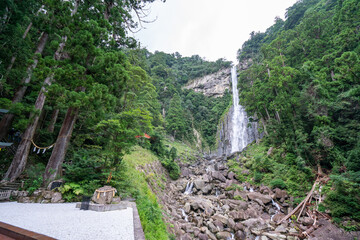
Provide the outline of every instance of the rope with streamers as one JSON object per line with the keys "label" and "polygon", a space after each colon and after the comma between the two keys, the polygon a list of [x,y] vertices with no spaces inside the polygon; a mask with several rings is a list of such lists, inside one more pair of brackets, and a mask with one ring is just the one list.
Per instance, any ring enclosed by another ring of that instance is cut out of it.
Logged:
{"label": "rope with streamers", "polygon": [[37,154],[39,154],[41,150],[43,150],[42,154],[43,152],[44,154],[47,149],[51,149],[55,144],[55,143],[47,147],[40,147],[36,145],[33,141],[32,139],[31,142],[34,146],[33,152],[35,152],[37,149]]}

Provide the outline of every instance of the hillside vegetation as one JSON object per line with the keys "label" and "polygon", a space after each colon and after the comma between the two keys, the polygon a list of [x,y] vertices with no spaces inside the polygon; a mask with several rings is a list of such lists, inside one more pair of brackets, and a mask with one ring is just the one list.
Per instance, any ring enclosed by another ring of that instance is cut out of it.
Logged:
{"label": "hillside vegetation", "polygon": [[304,180],[301,175],[311,177],[310,170],[317,169],[317,174],[330,174],[333,188],[329,189],[326,204],[330,209],[335,221],[339,221],[343,217],[350,217],[358,221],[360,220],[360,134],[360,2],[355,0],[300,0],[287,10],[287,17],[286,21],[276,18],[274,24],[264,33],[252,33],[250,39],[246,41],[238,52],[239,61],[251,61],[252,65],[249,69],[240,73],[239,84],[241,91],[240,101],[250,114],[256,114],[266,136],[263,144],[266,150],[272,147],[284,154],[271,157],[265,155],[259,158],[255,157],[254,169],[258,180],[272,174],[290,184],[287,173],[281,174],[282,165],[288,171],[302,172],[293,181],[298,183]]}

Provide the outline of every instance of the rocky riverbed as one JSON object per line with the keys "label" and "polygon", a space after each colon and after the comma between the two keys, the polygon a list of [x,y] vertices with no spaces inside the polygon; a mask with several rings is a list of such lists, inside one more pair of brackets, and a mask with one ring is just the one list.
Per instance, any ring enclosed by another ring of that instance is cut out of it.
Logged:
{"label": "rocky riverbed", "polygon": [[233,172],[229,171],[226,165],[226,160],[220,159],[200,159],[195,164],[181,164],[182,175],[179,180],[168,183],[160,198],[166,212],[165,217],[171,224],[177,239],[185,240],[190,239],[212,240],[223,239],[254,239],[258,240],[277,239],[298,239],[308,229],[314,225],[318,229],[305,237],[309,239],[353,239],[355,235],[348,234],[333,225],[325,218],[315,220],[303,213],[298,222],[289,219],[278,224],[281,219],[293,209],[293,198],[280,188],[272,189],[266,186],[256,187],[246,183],[240,183]]}

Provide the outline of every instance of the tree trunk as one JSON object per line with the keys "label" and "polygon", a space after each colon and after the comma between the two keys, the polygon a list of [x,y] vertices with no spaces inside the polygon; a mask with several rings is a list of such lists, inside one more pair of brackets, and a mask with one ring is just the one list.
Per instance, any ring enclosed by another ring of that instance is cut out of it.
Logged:
{"label": "tree trunk", "polygon": [[52,133],[54,132],[54,128],[58,117],[59,111],[59,109],[55,109],[52,114],[51,120],[49,126],[48,125],[48,130],[51,134]]}
{"label": "tree trunk", "polygon": [[[32,65],[30,65],[27,69],[27,77],[24,79],[22,81],[23,86],[17,89],[17,90],[12,101],[13,104],[22,101],[23,98],[27,89],[27,84],[30,82],[33,70],[35,69],[38,63],[38,60],[36,56],[35,56],[33,60],[34,61]],[[4,138],[7,134],[7,133],[10,128],[14,118],[14,114],[10,113],[4,115],[0,123],[0,139]],[[48,38],[48,34],[44,32],[41,37],[38,44],[35,54],[41,54],[43,51],[46,44]]]}
{"label": "tree trunk", "polygon": [[65,156],[71,137],[74,127],[78,114],[79,109],[77,108],[70,107],[67,112],[63,123],[53,150],[50,158],[46,167],[45,172],[43,177],[45,182],[49,182],[55,179],[59,175],[61,175],[62,166]]}
{"label": "tree trunk", "polygon": [[[31,141],[35,133],[39,119],[40,115],[31,114],[30,118],[32,121],[28,126],[22,137],[22,139],[18,147],[13,160],[10,166],[3,179],[12,182],[18,178],[25,168],[27,160],[31,145]],[[45,93],[46,91],[45,86],[51,84],[51,78],[46,78],[44,82],[45,84],[41,89],[35,104],[35,110],[42,111],[46,98]]]}

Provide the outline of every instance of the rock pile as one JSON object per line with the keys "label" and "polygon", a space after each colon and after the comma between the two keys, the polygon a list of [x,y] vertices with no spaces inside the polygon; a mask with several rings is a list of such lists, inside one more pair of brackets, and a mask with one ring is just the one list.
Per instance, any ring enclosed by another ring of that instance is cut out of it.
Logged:
{"label": "rock pile", "polygon": [[[288,220],[279,225],[277,223],[287,214],[292,211],[292,204],[293,200],[285,191],[277,188],[275,190],[265,186],[258,187],[252,186],[247,183],[240,183],[236,178],[234,173],[228,170],[224,160],[220,159],[207,160],[203,159],[194,164],[185,164],[181,166],[183,174],[181,178],[168,184],[167,189],[161,199],[165,209],[167,212],[171,223],[174,227],[174,232],[177,238],[182,240],[193,239],[199,239],[203,240],[210,239],[214,240],[221,239],[255,239],[259,240],[276,239],[285,239],[292,240],[299,239],[300,233],[308,228],[307,226],[312,225],[314,221],[310,218],[303,215],[298,223]],[[194,186],[189,191],[190,185]]]}

